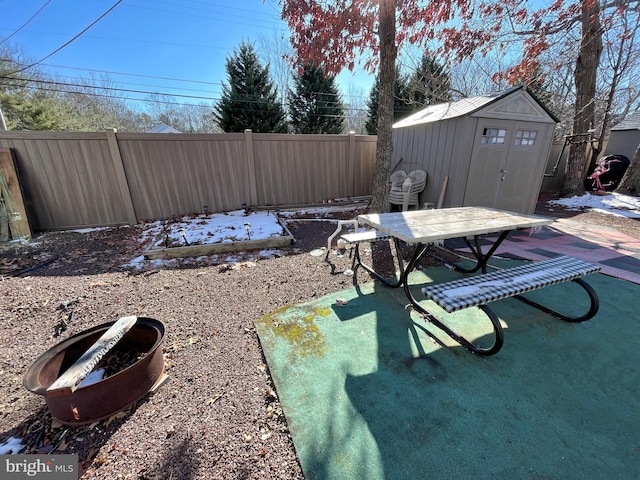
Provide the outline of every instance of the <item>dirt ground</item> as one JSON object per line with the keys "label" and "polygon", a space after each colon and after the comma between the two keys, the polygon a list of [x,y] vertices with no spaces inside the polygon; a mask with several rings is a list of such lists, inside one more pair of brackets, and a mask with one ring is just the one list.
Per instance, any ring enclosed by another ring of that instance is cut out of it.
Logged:
{"label": "dirt ground", "polygon": [[[232,263],[225,258],[194,259],[136,269],[126,265],[146,247],[138,242],[139,226],[130,226],[86,233],[50,232],[39,235],[28,244],[0,247],[0,393],[0,446],[19,438],[23,453],[76,453],[82,479],[303,479],[302,474],[252,321],[280,308],[313,299],[371,279],[362,272],[349,276],[350,257],[331,254],[328,262],[310,252],[323,247],[336,224],[323,221],[316,215],[287,222],[296,243],[269,256],[250,251]],[[38,356],[68,336],[126,315],[136,315],[159,319],[166,327],[163,350],[169,381],[153,394],[144,397],[125,411],[88,425],[63,426],[52,419],[43,398],[24,389],[23,375]],[[553,196],[541,195],[537,213],[608,226],[640,239],[640,221],[592,212],[570,212],[545,204]],[[368,255],[384,270],[393,272],[392,264],[384,263],[388,247],[379,242]],[[361,212],[346,212],[340,216],[350,218]]]}

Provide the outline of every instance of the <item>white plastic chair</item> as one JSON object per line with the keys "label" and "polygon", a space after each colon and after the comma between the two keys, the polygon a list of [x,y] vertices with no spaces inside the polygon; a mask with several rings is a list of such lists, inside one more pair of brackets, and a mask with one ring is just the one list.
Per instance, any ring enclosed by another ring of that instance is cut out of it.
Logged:
{"label": "white plastic chair", "polygon": [[402,205],[402,211],[407,211],[410,206],[415,206],[417,210],[419,203],[419,194],[423,191],[426,186],[427,178],[427,171],[419,169],[410,172],[406,176],[400,189],[392,189],[389,193],[389,201],[391,205]]}
{"label": "white plastic chair", "polygon": [[397,170],[391,174],[390,179],[390,191],[402,191],[402,185],[406,178],[408,174],[403,170]]}

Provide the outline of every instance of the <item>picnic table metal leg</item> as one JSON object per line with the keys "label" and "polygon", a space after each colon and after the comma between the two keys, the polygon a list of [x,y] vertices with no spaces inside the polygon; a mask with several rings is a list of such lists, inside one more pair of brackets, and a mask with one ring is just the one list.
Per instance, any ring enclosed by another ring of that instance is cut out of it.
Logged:
{"label": "picnic table metal leg", "polygon": [[354,250],[354,256],[353,267],[354,271],[358,266],[360,266],[386,285],[392,288],[397,288],[401,286],[405,275],[404,263],[402,257],[400,242],[397,238],[393,238],[399,269],[399,273],[397,279],[393,279],[382,276],[381,274],[375,271],[373,267],[362,262],[359,250],[359,244],[356,244]]}
{"label": "picnic table metal leg", "polygon": [[477,262],[475,266],[470,269],[462,267],[458,265],[454,265],[455,270],[465,273],[473,273],[479,270],[483,273],[487,273],[487,264],[490,259],[509,233],[509,231],[503,231],[497,239],[486,253],[482,253],[482,247],[480,243],[480,239],[478,235],[474,236],[474,244],[471,243],[467,237],[463,239],[475,257]]}
{"label": "picnic table metal leg", "polygon": [[599,299],[594,289],[586,282],[580,278],[575,278],[577,279],[571,280],[581,286],[588,294],[590,301],[589,309],[586,314],[576,317],[568,316],[561,313],[527,298],[521,295],[516,295],[515,298],[536,308],[546,313],[554,316],[564,321],[576,323],[588,320],[595,316],[599,310]]}
{"label": "picnic table metal leg", "polygon": [[481,356],[489,356],[495,354],[502,348],[504,341],[504,332],[497,316],[487,305],[480,305],[478,306],[488,317],[491,322],[494,333],[494,343],[488,347],[481,347],[471,342],[447,326],[425,309],[413,295],[409,286],[408,276],[415,267],[420,259],[425,253],[429,247],[429,245],[418,244],[414,253],[404,272],[402,282],[405,293],[411,304],[414,310],[421,314],[425,319],[443,331],[455,341],[471,352]]}
{"label": "picnic table metal leg", "polygon": [[437,255],[431,252],[427,254],[433,258],[434,258],[453,270],[464,273],[474,273],[479,270],[483,273],[487,273],[487,265],[489,260],[507,236],[510,231],[503,231],[498,238],[486,253],[482,252],[482,247],[480,243],[480,239],[477,235],[473,237],[473,245],[468,238],[463,238],[466,244],[476,259],[476,264],[471,268],[464,267],[456,263],[452,263]]}

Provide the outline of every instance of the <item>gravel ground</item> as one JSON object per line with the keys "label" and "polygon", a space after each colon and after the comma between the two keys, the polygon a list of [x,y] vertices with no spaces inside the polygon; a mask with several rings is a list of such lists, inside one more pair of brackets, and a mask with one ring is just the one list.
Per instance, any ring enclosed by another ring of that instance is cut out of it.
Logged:
{"label": "gravel ground", "polygon": [[[192,260],[139,271],[122,266],[141,253],[137,226],[84,233],[46,233],[21,248],[14,246],[1,248],[0,309],[0,446],[12,437],[21,439],[27,453],[78,453],[82,479],[303,479],[286,423],[252,321],[284,306],[306,301],[352,286],[353,282],[370,281],[362,271],[355,277],[342,273],[352,265],[348,256],[330,255],[330,264],[309,252],[323,246],[336,224],[315,219],[290,221],[288,225],[297,242],[267,259],[252,251],[231,264],[222,259]],[[27,391],[21,382],[27,369],[39,355],[68,336],[126,315],[146,316],[161,320],[166,326],[164,353],[169,381],[123,413],[90,425],[68,427],[53,421],[41,397]],[[640,239],[640,222],[609,215],[548,210],[542,197],[538,212],[613,227]],[[379,269],[390,272],[393,266],[381,263],[387,246],[381,242],[371,254]],[[341,215],[352,218],[356,211]]]}

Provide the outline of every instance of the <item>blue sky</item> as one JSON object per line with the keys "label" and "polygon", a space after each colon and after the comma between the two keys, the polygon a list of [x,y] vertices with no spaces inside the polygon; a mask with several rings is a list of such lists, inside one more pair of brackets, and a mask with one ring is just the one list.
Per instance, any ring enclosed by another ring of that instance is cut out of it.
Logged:
{"label": "blue sky", "polygon": [[[202,97],[193,99],[176,97],[177,101],[187,103],[202,101],[209,103],[220,96],[221,83],[226,81],[225,60],[242,41],[254,42],[259,49],[259,38],[274,38],[289,31],[281,20],[277,0],[162,0],[123,0],[107,15],[73,42],[39,64],[48,73],[61,75],[70,79],[92,75],[100,76],[105,71],[118,88]],[[88,26],[115,4],[116,0],[0,0],[0,41],[10,36],[8,42],[22,49],[26,62],[38,62],[59,48]],[[349,101],[348,92],[360,88],[364,95],[368,95],[372,83],[371,76],[364,73],[343,72],[337,79],[345,101]],[[146,94],[126,93],[130,98],[144,98]]]}

